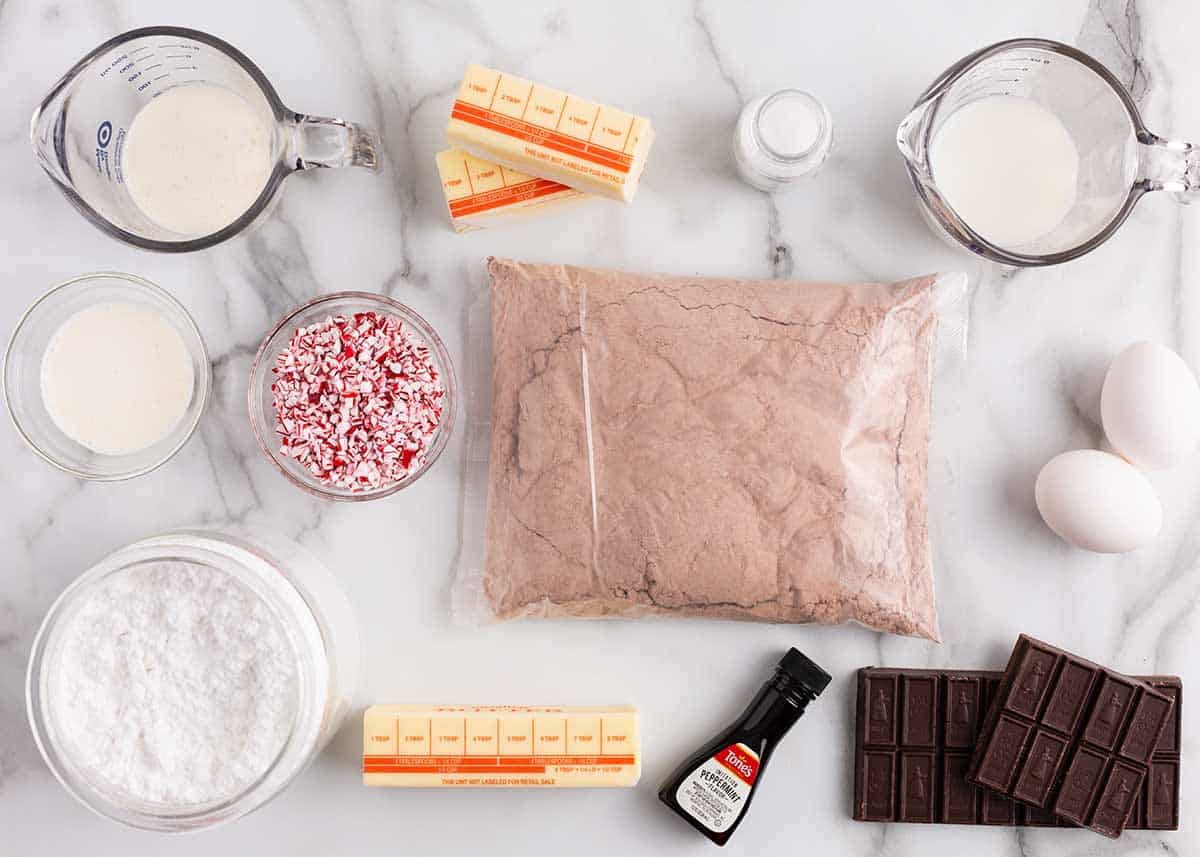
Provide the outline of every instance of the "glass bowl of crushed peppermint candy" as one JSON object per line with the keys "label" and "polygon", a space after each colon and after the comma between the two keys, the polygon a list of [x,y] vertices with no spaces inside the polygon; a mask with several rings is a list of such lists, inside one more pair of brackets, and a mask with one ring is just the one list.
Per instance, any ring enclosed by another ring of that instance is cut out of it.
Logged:
{"label": "glass bowl of crushed peppermint candy", "polygon": [[444,344],[432,327],[412,309],[383,295],[361,292],[339,292],[314,299],[291,312],[268,334],[257,353],[251,371],[248,400],[251,424],[261,448],[284,475],[303,489],[324,498],[354,501],[382,498],[412,484],[432,466],[448,442],[455,420],[457,391],[453,369]]}

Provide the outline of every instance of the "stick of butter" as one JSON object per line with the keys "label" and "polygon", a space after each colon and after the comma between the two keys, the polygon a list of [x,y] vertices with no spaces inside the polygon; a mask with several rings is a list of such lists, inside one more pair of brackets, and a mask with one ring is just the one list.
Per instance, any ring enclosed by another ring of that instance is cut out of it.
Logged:
{"label": "stick of butter", "polygon": [[477,156],[529,174],[553,180],[578,190],[628,202],[634,195],[653,137],[651,121],[523,79],[471,64],[466,72],[446,130],[449,142]]}
{"label": "stick of butter", "polygon": [[637,709],[631,706],[589,707],[525,706],[377,705],[369,707],[364,714],[363,778],[366,786],[446,787],[633,787],[640,778],[641,756]]}
{"label": "stick of butter", "polygon": [[454,230],[460,232],[496,225],[520,216],[543,211],[554,204],[574,200],[586,199],[587,195],[552,180],[530,176],[499,164],[480,159],[461,149],[449,149],[436,154],[436,161]]}

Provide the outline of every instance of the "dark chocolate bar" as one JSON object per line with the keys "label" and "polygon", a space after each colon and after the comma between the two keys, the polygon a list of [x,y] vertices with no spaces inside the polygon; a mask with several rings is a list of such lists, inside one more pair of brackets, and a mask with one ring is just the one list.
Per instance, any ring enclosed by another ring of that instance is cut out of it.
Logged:
{"label": "dark chocolate bar", "polygon": [[1148,683],[1116,672],[1023,634],[1018,640],[981,730],[966,777],[970,782],[1039,809],[1051,811],[1061,819],[1113,838],[1120,835],[1148,781],[1156,779],[1151,771],[1152,757],[1161,735],[1172,718],[1173,698]]}
{"label": "dark chocolate bar", "polygon": [[[1075,827],[1050,811],[1024,805],[966,781],[966,774],[983,717],[1004,676],[1000,671],[886,669],[872,667],[859,669],[853,818],[860,821],[937,823],[944,824]],[[1159,739],[1151,760],[1152,775],[1144,782],[1127,829],[1177,829],[1179,814],[1179,779],[1182,685],[1176,677],[1141,678],[1176,701],[1173,714]]]}

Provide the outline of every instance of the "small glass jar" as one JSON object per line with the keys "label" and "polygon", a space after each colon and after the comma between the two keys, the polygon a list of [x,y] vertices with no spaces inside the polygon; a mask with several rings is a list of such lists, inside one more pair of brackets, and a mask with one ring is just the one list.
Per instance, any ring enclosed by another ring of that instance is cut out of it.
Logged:
{"label": "small glass jar", "polygon": [[[236,529],[223,531],[198,529],[173,532],[145,539],[117,550],[83,573],[52,605],[36,637],[28,669],[26,687],[28,713],[35,740],[51,771],[72,795],[92,811],[133,827],[168,832],[199,830],[243,816],[275,797],[311,762],[335,734],[349,712],[361,672],[360,638],[353,611],[338,581],[324,565],[297,544],[256,529],[252,535]],[[108,577],[140,565],[165,561],[201,566],[227,573],[267,603],[296,657],[297,701],[295,718],[282,749],[264,773],[238,794],[205,804],[172,805],[146,802],[121,792],[77,764],[57,718],[52,678],[59,667],[65,631],[89,596]]]}
{"label": "small glass jar", "polygon": [[825,104],[811,94],[797,89],[783,89],[753,100],[744,107],[738,119],[733,140],[734,158],[742,179],[757,189],[770,192],[784,189],[797,180],[815,173],[828,156],[832,143],[832,118]]}

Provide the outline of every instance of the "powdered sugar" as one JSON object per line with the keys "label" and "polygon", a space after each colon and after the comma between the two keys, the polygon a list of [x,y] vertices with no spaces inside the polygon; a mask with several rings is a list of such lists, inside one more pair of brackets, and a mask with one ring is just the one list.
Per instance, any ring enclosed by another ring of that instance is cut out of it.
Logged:
{"label": "powdered sugar", "polygon": [[427,344],[406,329],[400,320],[369,311],[348,317],[339,315],[297,330],[275,361],[272,395],[282,453],[303,465],[322,484],[353,490],[375,488],[401,480],[413,469],[421,467],[442,415],[445,389]]}
{"label": "powdered sugar", "polygon": [[216,568],[179,561],[163,561],[131,567],[110,575],[90,593],[64,625],[57,662],[50,681],[50,713],[58,733],[71,751],[71,758],[88,779],[103,783],[137,800],[173,806],[190,806],[232,798],[262,776],[281,752],[298,713],[298,659],[270,605],[241,582]]}

